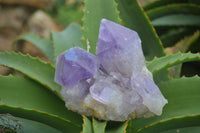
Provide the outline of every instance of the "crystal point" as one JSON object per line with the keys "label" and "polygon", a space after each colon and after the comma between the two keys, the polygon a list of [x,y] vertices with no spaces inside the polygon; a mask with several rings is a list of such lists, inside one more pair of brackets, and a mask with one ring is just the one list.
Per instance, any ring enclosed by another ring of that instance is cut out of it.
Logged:
{"label": "crystal point", "polygon": [[100,64],[109,72],[118,72],[124,75],[129,75],[134,71],[140,71],[141,69],[145,64],[145,59],[143,54],[141,45],[141,41],[137,33],[134,31],[115,23],[105,19],[103,19],[100,26],[99,35],[97,46],[97,57]]}
{"label": "crystal point", "polygon": [[96,72],[97,70],[96,57],[90,53],[80,48],[76,47],[75,47],[68,50],[67,53],[59,55],[57,58],[55,81],[60,84],[66,88],[70,88],[77,84],[80,80],[89,78],[93,76]]}
{"label": "crystal point", "polygon": [[143,100],[143,104],[152,112],[158,115],[161,115],[163,106],[167,103],[167,101],[163,96],[158,87],[151,78],[144,74],[143,73],[135,72],[132,77],[131,80],[131,82],[134,89],[135,87],[136,92],[141,96]]}

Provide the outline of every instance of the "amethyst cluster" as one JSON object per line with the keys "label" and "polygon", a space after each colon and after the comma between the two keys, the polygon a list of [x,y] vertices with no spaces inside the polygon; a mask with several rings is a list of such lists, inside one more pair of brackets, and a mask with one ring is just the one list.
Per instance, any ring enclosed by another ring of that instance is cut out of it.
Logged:
{"label": "amethyst cluster", "polygon": [[141,45],[141,41],[137,33],[125,27],[105,19],[102,19],[100,27],[97,47],[96,56],[80,48],[76,47],[70,49],[65,53],[58,56],[57,59],[55,77],[55,81],[62,86],[61,94],[66,104],[67,108],[84,115],[91,116],[104,120],[108,120],[121,121],[138,117],[149,117],[155,115],[161,115],[163,106],[168,102],[163,96],[157,86],[154,82],[151,74],[146,67],[145,60]]}

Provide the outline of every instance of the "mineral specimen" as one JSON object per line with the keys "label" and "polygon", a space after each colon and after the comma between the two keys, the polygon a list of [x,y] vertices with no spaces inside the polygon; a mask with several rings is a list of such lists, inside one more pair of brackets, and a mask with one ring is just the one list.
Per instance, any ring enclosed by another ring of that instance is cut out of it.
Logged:
{"label": "mineral specimen", "polygon": [[99,32],[99,37],[98,39],[96,56],[80,48],[76,47],[70,49],[65,53],[58,56],[57,59],[55,77],[55,81],[62,86],[61,94],[66,103],[66,107],[81,114],[89,116],[93,116],[100,119],[105,120],[122,121],[138,117],[149,117],[155,115],[162,115],[162,109],[167,102],[161,93],[157,85],[154,83],[152,75],[146,67],[145,60],[141,45],[141,40],[136,32],[120,25],[105,19],[102,19]]}

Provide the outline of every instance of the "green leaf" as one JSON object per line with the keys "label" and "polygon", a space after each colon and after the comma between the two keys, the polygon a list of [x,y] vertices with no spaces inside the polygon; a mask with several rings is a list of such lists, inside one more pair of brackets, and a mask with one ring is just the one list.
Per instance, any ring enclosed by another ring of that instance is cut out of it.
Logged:
{"label": "green leaf", "polygon": [[[166,48],[166,50],[165,48],[166,52],[171,53],[183,52],[187,52],[192,45],[196,43],[194,42],[197,42],[200,37],[200,34],[198,30],[197,32],[196,32],[192,35],[188,37],[186,37],[180,41],[172,47]],[[178,78],[180,77],[182,64],[179,64],[174,66],[170,68],[169,67],[170,76],[173,78]]]}
{"label": "green leaf", "polygon": [[83,114],[83,133],[93,133],[93,129],[91,120],[85,116]]}
{"label": "green leaf", "polygon": [[52,40],[50,40],[46,38],[40,38],[38,35],[30,33],[26,33],[28,34],[24,34],[18,37],[14,42],[15,44],[18,41],[23,40],[27,41],[31,43],[40,49],[45,55],[53,64],[55,63],[54,50],[53,45],[51,41]]}
{"label": "green leaf", "polygon": [[9,113],[15,116],[33,120],[41,122],[63,131],[74,131],[72,130],[80,131],[81,120],[81,116],[73,112],[66,109],[65,106],[64,102],[43,86],[34,81],[24,77],[2,76],[0,76],[0,109],[0,113]]}
{"label": "green leaf", "polygon": [[193,35],[187,36],[178,42],[172,47],[170,48],[172,53],[183,52],[187,52],[192,45],[196,43],[194,42],[197,42],[200,37],[200,32],[198,31],[196,31]]}
{"label": "green leaf", "polygon": [[113,21],[117,23],[120,23],[119,15],[117,9],[116,4],[114,0],[84,0],[85,4],[84,14],[83,21],[83,28],[82,26],[83,34],[82,40],[83,44],[83,48],[92,53],[95,54],[99,31],[100,23],[101,19],[105,18],[109,20]]}
{"label": "green leaf", "polygon": [[6,105],[0,105],[0,113],[8,113],[13,115],[17,117],[19,117],[36,121],[46,124],[59,130],[64,132],[68,131],[71,132],[75,131],[76,132],[80,132],[81,129],[80,126],[75,124],[68,120],[62,118],[57,115],[53,115],[46,112],[36,111],[38,110],[32,109],[25,109],[21,107],[14,107]]}
{"label": "green leaf", "polygon": [[118,7],[120,11],[120,15],[125,26],[134,30],[138,33],[142,41],[142,45],[144,54],[147,60],[150,60],[155,56],[159,57],[164,55],[164,53],[162,45],[160,40],[149,20],[147,16],[142,9],[142,7],[141,9],[136,1],[137,0],[118,0],[116,1],[120,4],[119,5]]}
{"label": "green leaf", "polygon": [[59,85],[54,82],[54,76],[55,70],[53,66],[47,63],[42,61],[38,58],[35,58],[30,56],[17,53],[10,53],[6,52],[4,53],[0,53],[0,64],[3,65],[13,68],[21,72],[29,77],[46,86],[51,89],[54,93],[60,97],[61,97],[59,93],[61,88]]}
{"label": "green leaf", "polygon": [[[57,8],[57,11],[56,16],[53,16],[54,20],[55,18],[57,23],[58,21],[58,23],[64,25],[62,26],[66,26],[68,25],[72,22],[76,22],[81,23],[81,19],[83,15],[81,1],[76,1],[76,2],[72,4],[63,4]],[[65,3],[65,0],[63,0],[64,2]],[[53,11],[54,13],[56,12],[54,11]]]}
{"label": "green leaf", "polygon": [[94,133],[105,133],[105,129],[107,122],[105,121],[101,121],[97,120],[94,118],[92,118],[92,121]]}
{"label": "green leaf", "polygon": [[149,10],[160,6],[170,5],[169,4],[184,3],[188,3],[188,0],[157,0],[153,2],[152,2],[142,8],[145,10]]}
{"label": "green leaf", "polygon": [[170,4],[172,5],[168,5],[152,9],[153,10],[149,10],[146,12],[148,16],[151,19],[149,20],[153,20],[160,17],[173,14],[191,14],[195,15],[196,13],[196,15],[200,14],[200,6],[199,6],[192,4]]}
{"label": "green leaf", "polygon": [[179,133],[177,132],[184,133],[192,133],[190,132],[195,133],[199,133],[200,129],[200,127],[189,127],[185,128],[180,128],[166,131],[160,133]]}
{"label": "green leaf", "polygon": [[158,18],[153,20],[152,23],[155,26],[200,26],[200,15],[184,14],[176,14],[174,15],[169,15]]}
{"label": "green leaf", "polygon": [[196,76],[194,77],[177,79],[173,79],[168,81],[163,82],[159,84],[158,85],[166,99],[168,100],[168,104],[164,107],[162,116],[157,116],[150,118],[142,118],[131,120],[133,121],[129,124],[132,124],[132,131],[135,132],[145,132],[152,133],[170,130],[179,128],[196,126],[200,126],[200,108],[199,104],[200,98],[200,87],[199,89],[200,83],[200,77]]}
{"label": "green leaf", "polygon": [[38,122],[26,119],[20,118],[15,118],[21,122],[22,130],[23,133],[60,133],[62,132],[58,130],[45,124]]}
{"label": "green leaf", "polygon": [[106,130],[106,133],[125,133],[126,131],[126,129],[128,125],[128,121],[125,122],[120,124],[120,125],[109,130]]}
{"label": "green leaf", "polygon": [[182,28],[184,27],[179,27],[181,28],[173,28],[168,31],[160,36],[160,38],[165,48],[166,47],[170,47],[172,46],[182,39],[186,36],[188,36],[192,34],[196,31],[196,28],[186,27]]}
{"label": "green leaf", "polygon": [[52,31],[52,34],[51,34],[54,47],[55,53],[55,57],[56,57],[63,52],[75,46],[79,47],[83,47],[82,46],[80,39],[82,35],[82,33],[80,29],[82,27],[79,24],[75,23],[71,23],[64,31],[60,32]]}
{"label": "green leaf", "polygon": [[151,61],[147,63],[147,67],[154,75],[155,73],[167,68],[175,65],[178,64],[191,61],[200,61],[200,54],[198,53],[195,54],[191,53],[179,53],[181,52],[174,54],[170,54],[166,56],[158,58],[156,58]]}

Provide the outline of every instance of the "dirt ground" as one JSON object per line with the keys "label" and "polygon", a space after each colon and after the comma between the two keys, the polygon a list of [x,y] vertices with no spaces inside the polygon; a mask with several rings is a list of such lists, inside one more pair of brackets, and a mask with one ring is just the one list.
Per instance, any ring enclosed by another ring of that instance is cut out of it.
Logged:
{"label": "dirt ground", "polygon": [[[33,56],[37,56],[43,59],[43,60],[47,60],[47,59],[42,53],[39,49],[29,43],[26,42],[15,45],[17,47],[13,48],[13,41],[20,35],[26,33],[33,33],[37,34],[41,37],[49,37],[50,35],[50,31],[54,30],[55,31],[60,31],[61,29],[53,19],[47,14],[43,11],[44,9],[48,8],[52,8],[53,5],[55,0],[4,0],[0,0],[0,52],[7,51],[11,52],[12,51],[20,50],[23,53],[28,53]],[[9,69],[5,67],[0,66],[0,74],[5,75],[9,74]]]}

